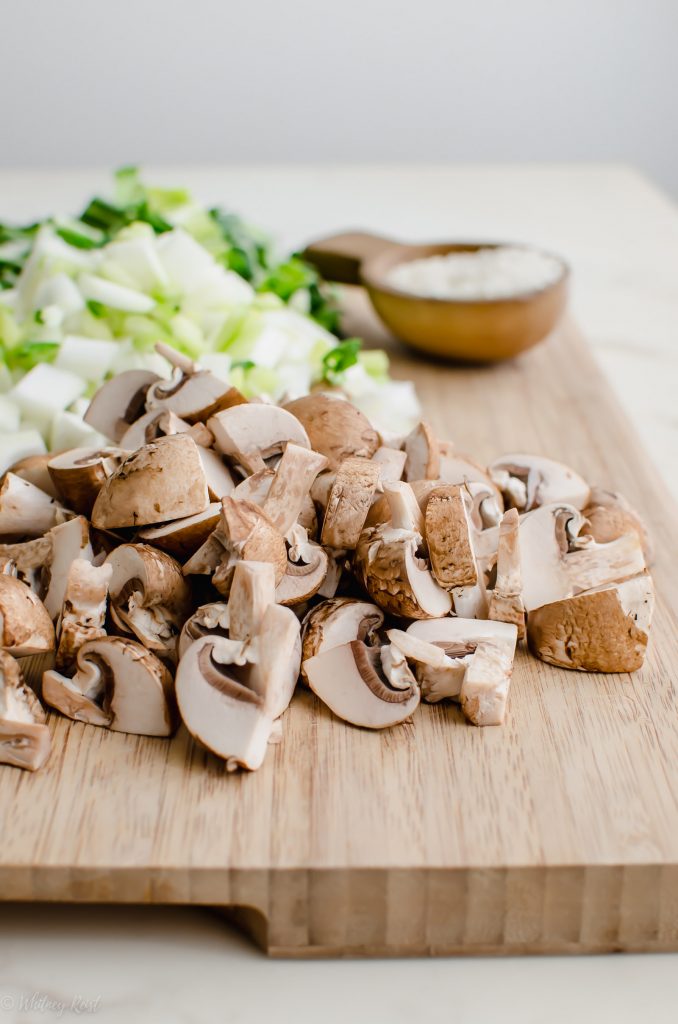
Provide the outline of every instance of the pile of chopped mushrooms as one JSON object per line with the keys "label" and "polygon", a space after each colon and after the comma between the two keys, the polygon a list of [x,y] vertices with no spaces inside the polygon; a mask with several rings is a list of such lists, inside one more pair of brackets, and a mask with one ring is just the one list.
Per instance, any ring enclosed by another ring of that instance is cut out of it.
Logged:
{"label": "pile of chopped mushrooms", "polygon": [[104,384],[92,400],[85,420],[111,440],[109,447],[27,457],[5,474],[0,489],[0,761],[35,771],[49,758],[50,736],[41,701],[70,719],[130,734],[169,737],[182,721],[193,737],[225,762],[228,769],[261,767],[269,744],[281,739],[281,721],[298,684],[307,685],[339,718],[359,727],[383,729],[410,719],[420,702],[457,701],[473,725],[499,725],[504,719],[516,646],[524,637],[534,656],[562,668],[601,672],[633,672],[643,663],[653,603],[650,542],[642,521],[620,495],[590,487],[573,469],[540,455],[508,454],[484,468],[421,423],[405,439],[380,436],[363,414],[338,393],[318,392],[280,406],[246,400],[237,390],[163,345],[157,348],[174,366],[169,382],[146,370],[129,370]]}

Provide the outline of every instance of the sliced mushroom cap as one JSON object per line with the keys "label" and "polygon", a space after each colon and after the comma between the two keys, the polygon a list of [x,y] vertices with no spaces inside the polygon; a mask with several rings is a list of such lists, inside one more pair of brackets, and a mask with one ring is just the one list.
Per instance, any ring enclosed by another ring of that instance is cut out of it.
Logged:
{"label": "sliced mushroom cap", "polygon": [[438,583],[446,588],[474,586],[478,580],[478,573],[471,535],[471,527],[465,502],[459,485],[443,485],[432,490],[426,503],[425,520],[425,532],[432,572]]}
{"label": "sliced mushroom cap", "polygon": [[284,539],[259,507],[249,502],[226,498],[222,502],[222,513],[219,525],[210,539],[184,567],[184,573],[198,571],[191,564],[199,562],[202,551],[212,545],[212,552],[216,548],[217,563],[213,570],[212,583],[222,595],[228,596],[235,566],[238,560],[268,562],[274,565],[276,585],[282,580],[287,564],[287,553]]}
{"label": "sliced mushroom cap", "polygon": [[150,387],[146,396],[146,410],[171,411],[189,423],[204,422],[211,416],[224,409],[229,408],[247,401],[238,389],[221,380],[208,370],[203,370],[172,348],[162,343],[158,343],[155,350],[167,359],[175,367],[172,377],[169,381],[159,380]]}
{"label": "sliced mushroom cap", "polygon": [[290,442],[286,446],[262,505],[263,510],[280,533],[286,535],[296,523],[308,497],[311,486],[317,475],[327,467],[327,459],[322,455]]}
{"label": "sliced mushroom cap", "polygon": [[112,573],[112,567],[109,563],[97,567],[83,559],[77,559],[70,565],[62,610],[58,624],[58,633],[59,639],[56,657],[56,668],[61,671],[68,671],[74,664],[79,649],[88,641],[106,635],[105,624],[109,583]]}
{"label": "sliced mushroom cap", "polygon": [[633,531],[638,532],[647,565],[652,565],[654,558],[654,546],[648,530],[641,517],[621,494],[595,487],[591,491],[589,501],[582,513],[587,521],[581,532],[585,535],[590,535],[599,543],[607,543]]}
{"label": "sliced mushroom cap", "polygon": [[528,640],[530,649],[535,656],[548,663],[564,668],[592,672],[633,672],[643,666],[654,602],[654,591],[650,574],[643,574],[618,583],[606,584],[570,598],[535,609],[528,615]]}
{"label": "sliced mushroom cap", "polygon": [[643,572],[646,566],[637,532],[630,533],[608,543],[598,544],[590,537],[580,535],[585,522],[580,512],[570,505],[551,504],[540,507],[521,517],[519,535],[523,602],[527,612],[604,584],[618,581]]}
{"label": "sliced mushroom cap", "polygon": [[306,532],[303,528],[296,526],[288,537],[290,541],[287,551],[288,556],[286,570],[275,591],[275,600],[280,604],[286,606],[297,606],[308,600],[318,592],[326,579],[329,568],[330,557],[321,546],[309,541]]}
{"label": "sliced mushroom cap", "polygon": [[28,585],[16,578],[2,574],[0,578],[0,646],[9,653],[18,657],[55,650],[56,643],[53,623],[45,607]]}
{"label": "sliced mushroom cap", "polygon": [[31,483],[50,496],[58,500],[60,496],[49,473],[48,464],[53,457],[55,453],[42,453],[24,457],[9,467],[7,471]]}
{"label": "sliced mushroom cap", "polygon": [[439,441],[440,463],[439,477],[443,482],[461,485],[473,482],[482,482],[492,489],[500,502],[502,493],[492,480],[489,470],[464,453],[457,451],[453,443],[446,441]]}
{"label": "sliced mushroom cap", "polygon": [[227,409],[210,418],[207,424],[214,436],[216,446],[220,452],[236,462],[249,474],[265,469],[265,460],[281,454],[287,444],[291,442],[301,447],[311,448],[308,436],[298,419],[285,409],[262,403],[251,403]]}
{"label": "sliced mushroom cap", "polygon": [[252,671],[251,655],[246,643],[215,636],[205,636],[190,645],[179,662],[176,678],[176,693],[181,716],[190,734],[206,748],[226,761],[226,770],[233,771],[240,767],[255,771],[263,763],[273,726],[273,718],[265,708],[264,696],[251,688],[248,681]]}
{"label": "sliced mushroom cap", "polygon": [[77,670],[72,679],[52,670],[43,674],[43,697],[46,702],[70,718],[133,735],[168,736],[174,732],[177,722],[172,675],[156,656],[134,640],[113,636],[106,636],[86,642],[79,650],[76,661]]}
{"label": "sliced mushroom cap", "polygon": [[364,414],[348,401],[325,393],[316,393],[295,400],[286,404],[285,409],[299,420],[305,429],[313,449],[327,457],[330,470],[336,471],[344,460],[355,456],[370,459],[380,445],[379,437]]}
{"label": "sliced mushroom cap", "polygon": [[406,455],[406,461],[404,473],[405,479],[410,482],[415,480],[436,479],[440,478],[440,451],[438,441],[430,425],[424,422],[420,422],[405,439],[404,448]]}
{"label": "sliced mushroom cap", "polygon": [[367,728],[386,728],[401,723],[410,717],[419,704],[419,690],[414,682],[405,688],[395,684],[385,674],[391,667],[388,655],[382,659],[383,648],[370,648],[360,641],[351,641],[328,649],[304,662],[304,668],[310,689],[339,717],[353,724]]}
{"label": "sliced mushroom cap", "polygon": [[46,761],[50,753],[51,739],[44,712],[35,694],[24,684],[19,665],[6,650],[0,650],[0,763],[6,764],[32,771],[38,770]]}
{"label": "sliced mushroom cap", "polygon": [[34,485],[10,472],[6,472],[0,487],[0,537],[8,541],[21,538],[35,538],[45,534],[56,524],[64,521],[69,515],[60,503]]}
{"label": "sliced mushroom cap", "polygon": [[182,628],[178,643],[178,657],[182,658],[191,643],[208,635],[229,638],[229,624],[230,620],[229,607],[225,602],[213,602],[201,606],[187,619]]}
{"label": "sliced mushroom cap", "polygon": [[519,539],[520,519],[516,509],[510,509],[504,515],[500,525],[496,569],[496,581],[489,598],[488,617],[494,620],[513,623],[517,626],[519,640],[525,636],[525,611],[522,596],[522,584]]}
{"label": "sliced mushroom cap", "polygon": [[168,554],[143,544],[123,544],[109,554],[105,561],[112,569],[109,586],[111,617],[119,629],[138,638],[145,647],[170,655],[174,652],[177,638],[184,622],[192,612],[191,591],[182,573],[181,566]]}
{"label": "sliced mushroom cap", "polygon": [[353,550],[357,545],[366,520],[379,479],[379,465],[371,460],[357,457],[352,457],[343,461],[337,469],[327,500],[321,535],[321,542],[324,546],[343,551]]}
{"label": "sliced mushroom cap", "polygon": [[197,445],[187,434],[178,434],[157,439],[133,452],[104,483],[96,499],[92,513],[92,522],[97,528],[108,529],[149,525],[194,515],[205,510],[209,504],[207,485]]}
{"label": "sliced mushroom cap", "polygon": [[190,558],[207,540],[217,526],[221,516],[221,502],[213,502],[203,512],[156,526],[145,527],[138,532],[137,537],[140,542],[149,544],[166,552],[182,562]]}
{"label": "sliced mushroom cap", "polygon": [[374,604],[355,598],[341,597],[326,600],[313,608],[303,620],[302,674],[305,679],[303,662],[327,650],[354,640],[367,641],[370,645],[374,640],[378,629],[382,626],[384,619],[383,611]]}
{"label": "sliced mushroom cap", "polygon": [[85,448],[72,449],[52,457],[48,464],[48,471],[60,497],[71,510],[89,517],[96,498],[106,479],[111,476],[129,453],[123,449],[110,447],[101,449]]}
{"label": "sliced mushroom cap", "polygon": [[555,503],[568,504],[581,510],[589,500],[590,488],[586,481],[570,467],[547,457],[520,453],[512,453],[503,456],[492,463],[489,469],[491,475],[501,488],[508,507],[516,507],[521,513],[541,506]]}
{"label": "sliced mushroom cap", "polygon": [[77,516],[67,522],[53,528],[48,535],[51,547],[49,558],[43,570],[44,604],[53,621],[56,621],[62,610],[70,568],[75,559],[84,559],[91,562],[94,556],[90,538],[89,524],[85,517]]}
{"label": "sliced mushroom cap", "polygon": [[427,701],[436,701],[448,696],[460,701],[465,716],[475,725],[496,725],[503,721],[507,702],[518,631],[514,624],[474,619],[448,618],[439,620],[413,623],[407,630],[408,635],[441,646],[448,656],[463,663],[463,676],[460,687],[457,679],[458,693],[446,692],[445,681],[431,681],[426,696]]}
{"label": "sliced mushroom cap", "polygon": [[150,386],[161,379],[157,374],[147,370],[140,369],[125,371],[116,375],[98,388],[84,416],[84,421],[117,445],[127,429],[143,412],[147,392]]}

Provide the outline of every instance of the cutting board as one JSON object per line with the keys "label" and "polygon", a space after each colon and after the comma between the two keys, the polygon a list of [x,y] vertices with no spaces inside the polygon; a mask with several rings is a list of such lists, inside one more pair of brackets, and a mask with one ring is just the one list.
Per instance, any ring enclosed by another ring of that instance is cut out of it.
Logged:
{"label": "cutting board", "polygon": [[634,676],[595,676],[556,670],[519,652],[504,727],[479,729],[466,724],[456,706],[422,706],[411,723],[382,733],[359,730],[340,722],[307,691],[300,689],[284,719],[284,738],[256,774],[226,775],[220,762],[194,745],[183,730],[171,741],[129,737],[51,716],[54,750],[46,769],[34,775],[0,767],[0,899],[187,904],[225,908],[270,954],[295,956],[581,952],[678,949],[678,585],[678,534],[673,504],[577,331],[568,323],[545,344],[511,363],[489,369],[452,369],[397,357],[395,373],[415,380],[428,416],[440,433],[483,460],[512,449],[546,453],[569,462],[594,482],[620,489],[643,511],[656,537],[658,603],[646,667]]}

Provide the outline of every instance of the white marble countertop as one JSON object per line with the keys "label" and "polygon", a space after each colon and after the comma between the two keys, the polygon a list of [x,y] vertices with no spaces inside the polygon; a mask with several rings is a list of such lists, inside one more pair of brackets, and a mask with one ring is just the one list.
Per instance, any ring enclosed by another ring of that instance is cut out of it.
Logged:
{"label": "white marble countertop", "polygon": [[[126,1020],[178,1024],[208,1021],[258,1022],[275,1013],[281,1020],[388,1023],[419,1021],[464,1024],[563,1024],[611,1021],[620,1024],[643,1019],[656,1024],[675,1021],[678,992],[678,956],[371,961],[269,962],[211,912],[160,908],[43,907],[0,907],[0,1024],[14,1024],[92,1016],[101,1024]],[[149,180],[190,185],[204,200],[228,206],[269,227],[290,247],[331,231],[358,226],[407,240],[459,238],[532,242],[565,255],[574,270],[573,310],[618,396],[675,495],[678,488],[678,208],[631,168],[615,165],[401,166],[177,168],[146,172]],[[0,172],[0,219],[21,219],[56,210],[70,212],[109,183],[105,172]]]}

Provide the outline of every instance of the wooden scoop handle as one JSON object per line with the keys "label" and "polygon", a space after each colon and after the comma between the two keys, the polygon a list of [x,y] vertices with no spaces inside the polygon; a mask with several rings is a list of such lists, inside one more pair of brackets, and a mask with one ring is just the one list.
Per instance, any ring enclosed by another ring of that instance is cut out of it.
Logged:
{"label": "wooden scoop handle", "polygon": [[400,243],[367,232],[346,232],[323,238],[309,244],[302,254],[303,258],[314,266],[324,279],[344,284],[361,284],[361,266],[364,261],[380,254],[386,250],[400,247]]}

